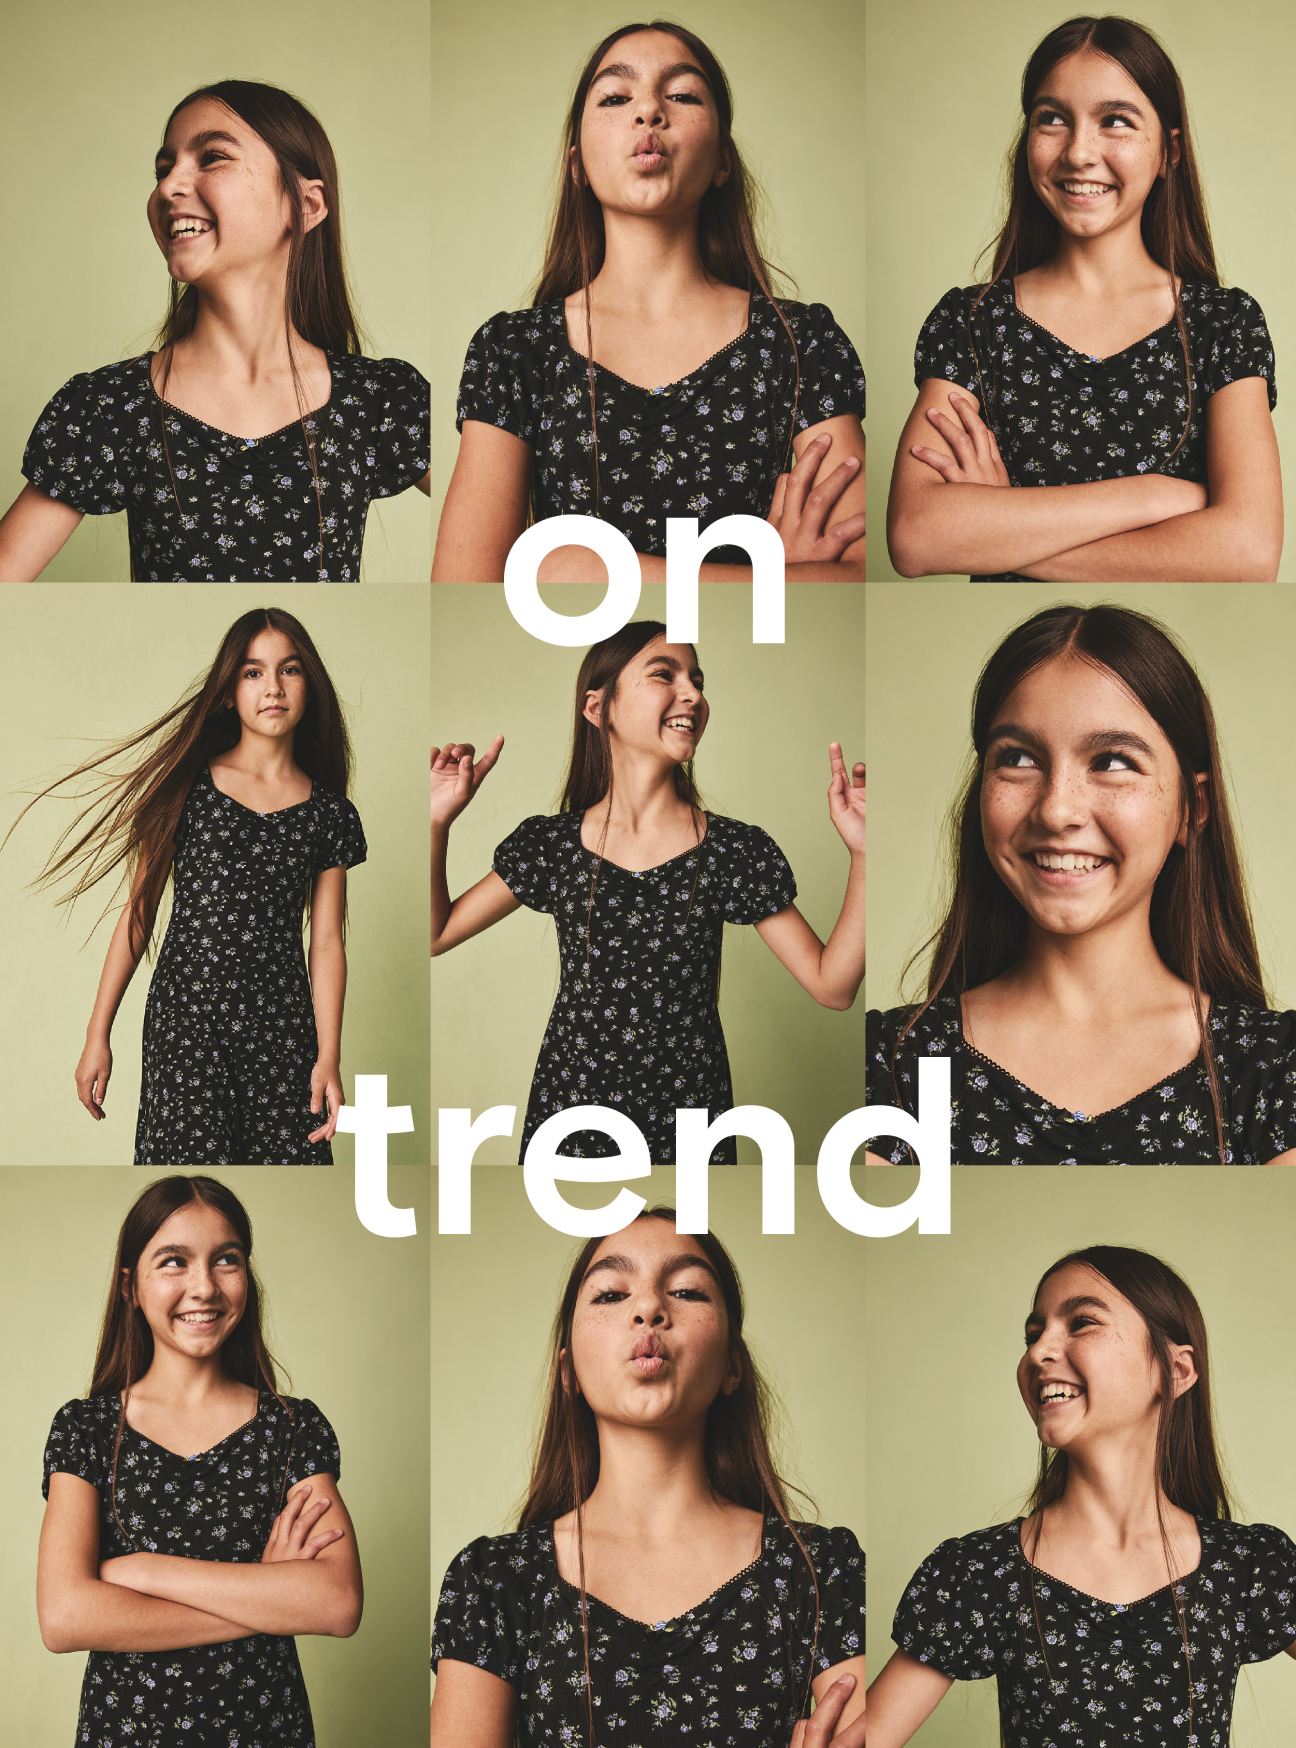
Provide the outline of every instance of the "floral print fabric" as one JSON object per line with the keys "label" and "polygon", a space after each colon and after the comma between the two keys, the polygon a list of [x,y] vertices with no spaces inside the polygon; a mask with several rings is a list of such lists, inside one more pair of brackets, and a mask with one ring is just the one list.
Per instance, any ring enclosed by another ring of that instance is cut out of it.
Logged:
{"label": "floral print fabric", "polygon": [[[951,1160],[964,1165],[1221,1164],[1209,1080],[1201,1057],[1116,1109],[1096,1115],[1065,1111],[1039,1096],[965,1042],[958,996],[948,993],[938,998],[906,1035],[892,1073],[896,1041],[913,1008],[870,1011],[866,1019],[867,1103],[900,1107],[916,1115],[918,1059],[923,1056],[948,1057],[951,1062]],[[1259,1009],[1233,1001],[1212,1003],[1208,1022],[1223,1098],[1225,1164],[1263,1165],[1296,1145],[1296,1012]],[[899,1164],[910,1160],[904,1144],[879,1138],[870,1143],[871,1150]]]}
{"label": "floral print fabric", "polygon": [[[1084,483],[1151,472],[1207,484],[1206,404],[1211,396],[1234,381],[1257,376],[1266,381],[1270,408],[1276,404],[1274,354],[1264,315],[1254,300],[1242,291],[1184,282],[1180,294],[1191,362],[1192,416],[1189,423],[1188,373],[1177,323],[1173,321],[1114,356],[1100,359],[1077,352],[1018,310],[1011,278],[996,282],[973,311],[980,287],[954,288],[944,296],[922,326],[915,352],[915,383],[933,377],[962,387],[979,400],[1013,486]],[[1010,576],[983,580],[1019,580]]]}
{"label": "floral print fabric", "polygon": [[[572,1105],[599,1105],[621,1112],[638,1124],[655,1163],[674,1163],[676,1107],[703,1107],[713,1119],[734,1104],[717,994],[724,923],[753,924],[789,906],[797,895],[792,870],[774,842],[761,829],[708,813],[701,845],[654,868],[634,873],[596,856],[581,844],[581,813],[529,817],[495,852],[494,870],[523,904],[555,918],[562,976],[532,1081],[520,1152],[543,1121]],[[613,1157],[619,1150],[606,1134],[577,1130],[557,1150],[563,1158]],[[713,1164],[736,1164],[736,1141],[720,1142],[710,1156]]]}
{"label": "floral print fabric", "polygon": [[316,876],[330,867],[362,864],[367,852],[358,814],[349,800],[318,787],[304,803],[261,816],[218,790],[205,768],[192,787],[175,836],[172,911],[146,1001],[141,1095],[135,1147],[136,1165],[332,1164],[331,1145],[306,1139],[325,1119],[310,1112],[310,1078],[318,1053],[314,1008],[303,948],[302,921],[306,897]]}
{"label": "floral print fabric", "polygon": [[[286,1488],[316,1473],[340,1474],[340,1454],[332,1428],[313,1402],[261,1392],[255,1417],[209,1450],[190,1457],[179,1456],[124,1426],[117,1464],[115,1516],[110,1479],[121,1397],[110,1394],[65,1403],[54,1418],[44,1456],[44,1496],[53,1472],[77,1475],[99,1491],[100,1561],[142,1551],[220,1562],[258,1562]],[[165,1652],[91,1652],[86,1663],[75,1748],[159,1748],[185,1742],[197,1748],[313,1748],[315,1732],[293,1638],[258,1634],[249,1638]]]}
{"label": "floral print fabric", "polygon": [[[531,502],[535,521],[562,514],[596,515],[622,531],[639,554],[664,556],[667,517],[695,517],[703,527],[733,513],[767,517],[792,434],[835,416],[865,413],[865,382],[858,355],[825,306],[779,302],[796,341],[796,357],[775,307],[754,289],[745,332],[698,368],[674,383],[650,390],[625,381],[598,364],[594,366],[600,496],[596,505],[588,361],[569,344],[564,303],[560,298],[535,308],[499,314],[479,329],[469,345],[459,392],[457,425],[471,419],[511,432],[533,451]],[[733,546],[710,552],[707,562],[746,564],[749,556]]]}
{"label": "floral print fabric", "polygon": [[[86,514],[127,513],[132,574],[138,581],[357,581],[369,501],[405,491],[428,473],[430,462],[430,387],[416,368],[399,360],[329,354],[332,389],[326,405],[258,440],[229,435],[162,401],[152,385],[150,355],[72,377],[47,404],[29,438],[21,472],[38,489]],[[306,433],[315,445],[320,488],[318,501]]]}
{"label": "floral print fabric", "polygon": [[1027,1564],[1020,1542],[1021,1520],[941,1543],[909,1582],[895,1616],[892,1638],[905,1652],[956,1680],[997,1679],[1001,1721],[1012,1748],[1185,1748],[1228,1748],[1235,1684],[1241,1666],[1275,1657],[1296,1641],[1296,1546],[1280,1529],[1199,1519],[1202,1548],[1199,1568],[1172,1586],[1124,1606],[1097,1600]]}
{"label": "floral print fabric", "polygon": [[[865,1558],[850,1530],[798,1523],[796,1530],[813,1562],[821,1612],[816,1642],[814,1585],[804,1556],[784,1524],[772,1512],[766,1518],[760,1558],[694,1608],[671,1620],[650,1624],[628,1618],[594,1597],[588,1599],[590,1683],[596,1748],[642,1748],[649,1743],[688,1743],[693,1748],[787,1748],[811,1678],[865,1650]],[[433,1664],[447,1658],[487,1670],[518,1690],[518,1744],[586,1748],[588,1729],[580,1592],[558,1574],[551,1523],[508,1535],[477,1540],[455,1558],[443,1582],[434,1630]]]}

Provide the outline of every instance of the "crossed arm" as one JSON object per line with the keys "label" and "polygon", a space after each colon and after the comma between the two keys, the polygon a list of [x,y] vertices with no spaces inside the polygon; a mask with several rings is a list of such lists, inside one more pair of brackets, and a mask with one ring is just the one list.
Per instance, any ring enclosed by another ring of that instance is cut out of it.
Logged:
{"label": "crossed arm", "polygon": [[[353,1527],[332,1476],[318,1475],[292,1489],[275,1523],[260,1564],[209,1561],[145,1552],[99,1561],[99,1490],[76,1475],[53,1474],[41,1532],[37,1587],[37,1608],[43,1642],[49,1651],[163,1651],[246,1638],[257,1634],[350,1636],[359,1625],[363,1599],[360,1568]],[[327,1515],[330,1527],[320,1532],[316,1525]]]}
{"label": "crossed arm", "polygon": [[887,530],[891,557],[902,575],[1015,573],[1049,581],[1273,581],[1282,548],[1283,512],[1278,452],[1263,379],[1247,378],[1223,387],[1205,403],[1209,490],[1192,482],[1152,473],[1080,484],[1012,489],[992,433],[981,420],[976,397],[937,378],[925,380],[900,440],[891,486]]}
{"label": "crossed arm", "polygon": [[[865,439],[858,417],[844,414],[809,427],[792,441],[797,464],[790,476],[781,474],[767,518],[783,539],[791,581],[862,581],[864,572]],[[508,551],[527,526],[532,462],[532,448],[522,439],[479,421],[464,421],[459,452],[438,528],[432,582],[502,581]],[[593,551],[576,546],[558,549],[540,564],[540,581],[605,581],[606,569]],[[749,567],[703,564],[698,572],[702,581],[751,581]],[[640,554],[643,581],[665,581],[665,559]]]}

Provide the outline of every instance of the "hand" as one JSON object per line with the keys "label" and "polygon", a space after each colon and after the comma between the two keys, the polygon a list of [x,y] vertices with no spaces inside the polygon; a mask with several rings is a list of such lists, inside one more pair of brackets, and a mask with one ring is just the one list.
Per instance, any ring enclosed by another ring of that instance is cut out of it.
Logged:
{"label": "hand", "polygon": [[283,1509],[275,1519],[261,1559],[262,1564],[300,1560],[312,1560],[326,1547],[344,1537],[345,1531],[340,1527],[326,1529],[312,1536],[311,1532],[331,1506],[331,1501],[325,1496],[307,1504],[313,1489],[310,1482],[301,1482],[288,1492]]}
{"label": "hand", "polygon": [[865,854],[865,765],[857,762],[848,775],[840,743],[832,742],[830,746],[830,762],[832,776],[828,793],[830,815],[843,840],[852,854]]}
{"label": "hand", "polygon": [[972,401],[965,395],[950,393],[949,401],[954,417],[935,407],[928,408],[927,417],[954,451],[952,457],[941,451],[923,446],[912,446],[910,454],[932,468],[949,484],[966,483],[1011,488],[1011,482],[1001,459],[994,434],[980,417]]}
{"label": "hand", "polygon": [[787,563],[838,562],[846,548],[865,534],[866,518],[862,513],[826,527],[829,514],[859,473],[860,461],[850,455],[820,484],[811,487],[833,441],[827,434],[814,438],[799,456],[793,473],[778,476],[771,508],[766,519],[781,536]]}
{"label": "hand", "polygon": [[112,1055],[108,1039],[98,1040],[88,1039],[76,1069],[75,1080],[78,1098],[96,1121],[103,1121],[106,1115],[102,1107],[112,1069]]}
{"label": "hand", "polygon": [[835,1682],[815,1709],[812,1719],[796,1724],[790,1748],[830,1748],[865,1748],[865,1718],[862,1713],[841,1733],[834,1735],[833,1730],[856,1686],[856,1677],[847,1674]]}
{"label": "hand", "polygon": [[323,1126],[308,1135],[308,1139],[312,1144],[321,1140],[331,1141],[336,1132],[339,1111],[345,1100],[338,1064],[320,1058],[312,1069],[310,1088],[310,1108],[313,1115],[324,1113],[327,1119]]}
{"label": "hand", "polygon": [[431,823],[446,829],[467,806],[495,764],[504,743],[503,737],[497,735],[482,758],[474,765],[473,760],[475,749],[470,743],[449,743],[440,752],[433,750],[431,761]]}

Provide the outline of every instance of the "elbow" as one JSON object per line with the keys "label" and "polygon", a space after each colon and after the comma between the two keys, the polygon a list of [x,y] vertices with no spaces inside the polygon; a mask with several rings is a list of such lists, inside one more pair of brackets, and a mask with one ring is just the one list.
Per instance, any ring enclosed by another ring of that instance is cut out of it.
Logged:
{"label": "elbow", "polygon": [[83,1636],[75,1632],[76,1623],[67,1607],[52,1607],[38,1605],[38,1617],[41,1639],[46,1651],[57,1654],[65,1654],[87,1649]]}
{"label": "elbow", "polygon": [[828,990],[813,991],[818,1005],[833,1011],[846,1011],[853,1007],[856,991]]}
{"label": "elbow", "polygon": [[363,1609],[363,1595],[358,1587],[348,1588],[335,1597],[328,1626],[324,1629],[326,1636],[345,1638],[353,1637],[360,1625]]}
{"label": "elbow", "polygon": [[921,519],[910,513],[898,512],[887,520],[887,545],[892,564],[900,576],[909,579],[935,573],[940,568],[934,562],[924,540]]}

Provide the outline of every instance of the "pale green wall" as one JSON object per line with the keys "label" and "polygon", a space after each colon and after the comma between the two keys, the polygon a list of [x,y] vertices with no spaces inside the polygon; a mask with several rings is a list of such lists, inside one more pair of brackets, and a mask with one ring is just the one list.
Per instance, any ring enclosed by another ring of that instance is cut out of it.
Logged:
{"label": "pale green wall", "polygon": [[1249,879],[1259,947],[1272,998],[1279,1007],[1296,1006],[1296,920],[1291,901],[1291,869],[1296,856],[1296,819],[1288,802],[1296,769],[1290,724],[1291,671],[1296,649],[1296,607],[1284,591],[1234,585],[1064,586],[933,582],[916,589],[905,583],[868,584],[867,716],[870,748],[871,874],[869,1007],[896,1006],[902,965],[939,919],[945,814],[965,775],[973,688],[983,663],[1010,628],[1049,604],[1110,602],[1150,614],[1164,622],[1193,659],[1211,697],[1234,805],[1233,817]]}
{"label": "pale green wall", "polygon": [[[422,1481],[429,1463],[429,1347],[425,1332],[429,1273],[427,1172],[408,1165],[392,1170],[392,1199],[416,1207],[420,1236],[405,1240],[379,1239],[363,1230],[353,1214],[351,1172],[313,1173],[307,1197],[300,1176],[242,1168],[212,1173],[233,1188],[249,1210],[254,1232],[254,1257],[269,1300],[269,1345],[291,1377],[291,1393],[314,1400],[337,1431],[342,1456],[341,1491],[354,1520],[365,1580],[365,1618],[353,1639],[299,1638],[298,1644],[320,1748],[413,1748],[422,1738],[428,1632],[428,1501]],[[37,1544],[42,1513],[41,1462],[50,1423],[61,1403],[86,1392],[119,1224],[135,1197],[162,1173],[123,1170],[13,1168],[0,1172],[0,1221],[6,1236],[7,1264],[0,1287],[0,1315],[8,1332],[4,1414],[0,1421],[0,1493],[5,1503],[6,1555],[0,1580],[0,1686],[3,1690],[6,1739],[35,1745],[72,1741],[85,1657],[49,1654],[41,1644],[34,1606]]]}
{"label": "pale green wall", "polygon": [[[1203,1168],[1188,1174],[1169,1168],[1126,1172],[982,1167],[954,1172],[950,1237],[907,1235],[869,1244],[865,1280],[871,1673],[876,1674],[892,1651],[891,1622],[906,1581],[938,1542],[1011,1518],[1031,1485],[1039,1447],[1014,1382],[1023,1325],[1038,1276],[1066,1251],[1097,1243],[1132,1245],[1158,1254],[1184,1276],[1201,1303],[1210,1336],[1218,1435],[1241,1518],[1296,1532],[1296,1489],[1290,1455],[1296,1432],[1288,1336],[1296,1310],[1290,1255],[1296,1230],[1290,1174]],[[1238,1683],[1233,1742],[1240,1748],[1279,1748],[1296,1730],[1296,1674],[1286,1656],[1246,1670]],[[958,1683],[913,1741],[917,1748],[998,1748],[994,1682]],[[875,1200],[898,1200],[913,1186],[912,1169],[865,1173]]]}
{"label": "pale green wall", "polygon": [[[824,940],[840,914],[849,855],[827,813],[828,741],[841,740],[848,763],[863,757],[863,591],[860,585],[794,585],[787,590],[787,643],[751,645],[751,590],[724,584],[702,587],[698,648],[712,714],[695,766],[703,797],[718,811],[766,829],[786,854],[798,882],[798,906]],[[494,849],[527,816],[554,811],[570,748],[575,679],[584,651],[544,645],[521,629],[508,611],[501,586],[439,584],[433,592],[433,737],[437,744],[466,739],[483,752],[496,732],[506,737],[499,763],[450,834],[449,878],[456,896],[490,870]],[[551,919],[524,909],[433,963],[433,1102],[482,1109],[503,1102],[519,1106],[513,1141],[487,1141],[477,1156],[485,1163],[515,1162],[534,1064],[557,987],[557,942]],[[751,928],[727,928],[720,999],[737,1103],[772,1105],[793,1126],[799,1160],[813,1160],[830,1124],[863,1102],[863,1008],[838,1013],[819,1007],[786,972]],[[602,598],[602,588],[561,584],[544,594],[564,611],[586,610]],[[664,617],[664,588],[644,589],[636,618]],[[751,1144],[739,1140],[740,1156],[757,1157]]]}
{"label": "pale green wall", "polygon": [[[341,1067],[349,1097],[356,1072],[389,1075],[388,1102],[413,1106],[416,1132],[389,1140],[392,1161],[429,1159],[426,868],[426,797],[428,588],[391,585],[359,593],[300,585],[196,585],[173,591],[122,585],[39,585],[0,591],[0,644],[9,654],[0,707],[0,836],[14,820],[25,797],[103,744],[143,726],[167,709],[209,667],[228,624],[255,605],[279,605],[299,616],[310,632],[348,712],[356,753],[355,799],[369,846],[368,860],[349,875],[348,986]],[[0,1011],[0,1054],[11,1096],[0,1156],[6,1164],[130,1164],[139,1094],[140,1036],[150,968],[140,967],[122,1005],[113,1034],[115,1060],[104,1122],[96,1124],[77,1102],[72,1083],[116,911],[85,941],[111,892],[82,901],[66,928],[50,895],[27,892],[68,814],[57,801],[34,807],[0,854],[0,948],[7,998]],[[350,1165],[354,1141],[339,1135],[333,1145],[339,1165]]]}
{"label": "pale green wall", "polygon": [[[486,1167],[473,1173],[473,1233],[438,1240],[432,1278],[432,1343],[437,1362],[433,1386],[432,1535],[431,1575],[434,1604],[444,1572],[457,1550],[479,1536],[510,1531],[525,1487],[549,1356],[548,1333],[568,1269],[582,1243],[544,1225],[527,1200],[520,1170]],[[745,1333],[782,1407],[785,1430],[778,1447],[783,1475],[810,1492],[822,1523],[847,1526],[864,1539],[864,1370],[860,1337],[863,1296],[863,1241],[832,1222],[818,1198],[813,1167],[797,1169],[796,1233],[771,1237],[761,1234],[760,1173],[741,1166],[710,1172],[710,1226],[733,1255],[746,1295]],[[662,1168],[628,1186],[652,1206],[673,1204],[674,1169]],[[560,1184],[563,1196],[575,1206],[602,1207],[615,1197],[616,1186]]]}
{"label": "pale green wall", "polygon": [[[887,492],[898,436],[915,399],[912,354],[922,321],[949,287],[973,283],[973,259],[996,232],[1002,159],[1016,133],[1021,74],[1032,48],[1051,28],[1082,9],[1064,0],[998,0],[991,6],[941,0],[919,7],[906,0],[869,0],[867,11],[868,283],[870,343],[867,360],[874,443],[869,499],[871,525],[870,576],[893,578],[883,536]],[[1296,77],[1296,10],[1278,0],[1238,0],[1224,11],[1211,0],[1148,0],[1128,13],[1159,34],[1181,72],[1203,173],[1217,257],[1225,283],[1242,287],[1259,300],[1274,339],[1279,400],[1274,423],[1290,468],[1296,449],[1296,402],[1289,374],[1296,356],[1296,241],[1288,216],[1285,191],[1294,167],[1287,103]],[[1280,579],[1296,581],[1296,551],[1288,544]]]}
{"label": "pale green wall", "polygon": [[[376,355],[402,357],[429,375],[432,256],[427,177],[431,155],[430,10],[425,0],[390,0],[360,9],[346,0],[224,0],[220,6],[177,5],[174,0],[43,0],[40,5],[6,7],[0,78],[0,229],[5,237],[6,269],[0,284],[0,322],[7,339],[0,379],[0,509],[22,489],[21,458],[30,430],[49,397],[71,376],[145,351],[166,307],[168,276],[144,217],[154,158],[166,118],[177,100],[196,85],[230,77],[258,79],[286,87],[313,108],[328,133],[339,163],[345,242],[361,317]],[[413,490],[371,508],[365,545],[363,580],[411,582],[429,574],[431,522],[428,500]],[[124,580],[130,576],[125,513],[86,519],[43,575],[49,581]]]}
{"label": "pale green wall", "polygon": [[[435,355],[432,379],[432,496],[436,515],[457,454],[455,398],[468,342],[478,327],[498,311],[527,306],[542,263],[566,114],[578,72],[601,37],[636,18],[635,8],[606,0],[554,0],[540,7],[521,0],[499,0],[486,7],[437,6],[433,34],[433,83],[440,182],[434,216],[434,249],[443,269],[434,301]],[[638,18],[669,17],[700,34],[725,68],[734,96],[734,137],[767,196],[768,252],[796,281],[802,301],[826,303],[862,355],[864,342],[863,223],[863,5],[856,0],[807,0],[792,13],[774,0],[700,0],[682,10],[643,8]]]}

